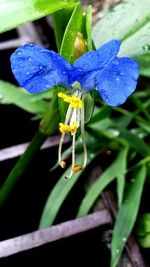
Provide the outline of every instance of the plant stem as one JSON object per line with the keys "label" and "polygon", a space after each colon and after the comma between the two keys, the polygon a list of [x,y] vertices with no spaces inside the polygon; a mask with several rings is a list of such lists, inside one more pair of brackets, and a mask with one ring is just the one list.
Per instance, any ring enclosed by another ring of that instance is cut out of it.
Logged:
{"label": "plant stem", "polygon": [[57,97],[55,94],[52,101],[50,104],[49,109],[46,113],[45,116],[40,123],[39,128],[33,139],[22,156],[20,158],[10,173],[2,186],[0,190],[0,207],[3,207],[2,206],[7,199],[11,191],[16,183],[22,176],[32,159],[46,139],[49,136],[55,133],[57,129],[59,121],[59,115],[58,108]]}
{"label": "plant stem", "polygon": [[25,152],[20,158],[17,163],[8,176],[6,180],[2,186],[0,190],[0,208],[6,200],[11,191],[16,183],[22,175],[29,164],[33,157],[39,149],[47,137],[47,135],[45,135],[39,131],[38,131],[34,137],[32,141],[29,145]]}

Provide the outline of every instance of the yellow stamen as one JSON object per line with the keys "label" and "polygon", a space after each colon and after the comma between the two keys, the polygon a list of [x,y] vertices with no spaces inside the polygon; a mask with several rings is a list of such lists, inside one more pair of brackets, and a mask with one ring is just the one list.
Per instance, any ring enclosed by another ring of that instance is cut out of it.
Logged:
{"label": "yellow stamen", "polygon": [[72,168],[72,172],[75,173],[76,173],[81,170],[83,170],[83,166],[79,164],[77,165],[76,165]]}
{"label": "yellow stamen", "polygon": [[72,125],[66,125],[62,123],[59,123],[59,129],[61,133],[65,133],[70,132],[72,134],[73,134],[77,131],[78,125],[77,123],[73,123]]}
{"label": "yellow stamen", "polygon": [[62,92],[59,92],[58,95],[58,97],[62,98],[64,101],[65,102],[69,103],[70,104],[72,108],[80,108],[81,110],[82,106],[82,101],[79,97],[73,96],[69,96],[66,94]]}
{"label": "yellow stamen", "polygon": [[66,163],[63,159],[60,164],[60,165],[63,169],[66,168]]}

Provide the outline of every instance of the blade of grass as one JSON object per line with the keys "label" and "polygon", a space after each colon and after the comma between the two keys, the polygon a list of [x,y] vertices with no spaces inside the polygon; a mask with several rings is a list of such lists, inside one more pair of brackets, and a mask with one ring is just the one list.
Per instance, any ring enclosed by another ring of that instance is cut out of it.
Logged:
{"label": "blade of grass", "polygon": [[117,177],[122,173],[122,175],[125,175],[126,169],[127,154],[128,150],[127,147],[123,147],[119,153],[116,159],[100,176],[93,184],[86,195],[82,201],[77,215],[78,217],[86,215],[90,210],[92,206],[98,197],[105,188]]}
{"label": "blade of grass", "polygon": [[146,176],[146,168],[143,164],[134,175],[134,183],[132,179],[129,186],[128,187],[123,203],[120,208],[115,225],[113,232],[112,243],[112,250],[111,267],[116,267],[119,259],[124,247],[127,240],[131,232],[135,222],[137,215],[140,203],[143,188]]}
{"label": "blade of grass", "polygon": [[[49,195],[44,208],[42,214],[39,225],[39,229],[44,228],[49,226],[53,223],[62,204],[66,197],[69,193],[81,175],[81,172],[78,172],[73,175],[73,177],[67,180],[66,181],[65,176],[67,176],[69,171],[67,169],[60,178]],[[78,156],[78,162],[82,162],[83,158],[83,154],[79,155],[81,156]]]}

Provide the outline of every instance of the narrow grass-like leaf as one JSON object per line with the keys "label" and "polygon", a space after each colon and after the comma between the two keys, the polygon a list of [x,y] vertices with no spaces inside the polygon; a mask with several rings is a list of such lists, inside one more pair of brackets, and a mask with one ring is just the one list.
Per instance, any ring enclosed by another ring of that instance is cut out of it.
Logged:
{"label": "narrow grass-like leaf", "polygon": [[[3,104],[14,104],[23,109],[31,113],[37,114],[43,116],[49,105],[48,102],[45,101],[40,98],[45,96],[43,93],[38,95],[31,95],[28,93],[23,89],[20,90],[20,88],[9,83],[1,80],[0,83],[0,102]],[[47,92],[45,95],[47,96]]]}
{"label": "narrow grass-like leaf", "polygon": [[88,6],[86,14],[86,27],[87,43],[87,49],[88,51],[92,50],[93,46],[92,41],[91,30],[92,32],[92,7],[90,6]]}
{"label": "narrow grass-like leaf", "polygon": [[[71,63],[75,60],[74,55],[74,46],[75,40],[77,36],[78,32],[82,32],[83,17],[82,8],[81,4],[77,3],[72,13],[66,28],[64,33],[62,43],[61,42],[60,54],[64,57]],[[61,100],[63,99],[58,99],[59,109],[60,115],[63,122],[64,120],[68,104],[63,101]],[[62,91],[65,89],[61,88],[61,92]]]}
{"label": "narrow grass-like leaf", "polygon": [[125,139],[132,148],[136,150],[135,151],[139,152],[142,156],[146,157],[146,156],[150,155],[150,150],[149,146],[145,143],[143,139],[140,138],[136,135],[132,133],[126,129],[122,128],[124,127],[117,127],[119,126],[115,127],[119,130],[120,134],[121,137]]}
{"label": "narrow grass-like leaf", "polygon": [[121,174],[124,175],[126,171],[127,151],[129,150],[125,147],[123,147],[119,153],[116,159],[100,176],[93,184],[85,196],[79,208],[78,214],[77,215],[78,217],[86,215],[90,210],[92,206],[98,197],[105,188],[117,177]]}
{"label": "narrow grass-like leaf", "polygon": [[143,188],[145,179],[146,177],[146,169],[145,165],[142,165],[134,175],[134,183],[132,179],[126,193],[124,201],[119,210],[115,225],[113,232],[112,243],[112,250],[111,267],[116,267],[119,259],[124,247],[127,240],[131,232],[135,222],[137,215],[141,198]]}
{"label": "narrow grass-like leaf", "polygon": [[[118,203],[119,207],[121,204],[123,199],[125,184],[125,173],[120,173],[122,174],[118,175],[117,180],[117,189]],[[126,165],[125,168],[126,170]]]}
{"label": "narrow grass-like leaf", "polygon": [[[63,175],[60,178],[52,190],[47,200],[41,217],[39,225],[39,228],[42,228],[47,227],[53,223],[62,204],[66,197],[69,193],[81,175],[81,172],[79,172],[75,173],[71,179],[66,180],[65,177],[66,175],[67,177],[69,170],[68,172],[68,168]],[[83,158],[83,154],[82,153],[79,157],[78,155],[78,162],[82,162]]]}
{"label": "narrow grass-like leaf", "polygon": [[75,60],[74,55],[74,45],[76,37],[78,32],[82,32],[82,29],[83,13],[81,4],[77,3],[75,7],[72,14],[67,26],[64,34],[60,51],[60,54],[64,57],[70,62],[72,63]]}
{"label": "narrow grass-like leaf", "polygon": [[56,11],[69,6],[70,5],[73,7],[75,5],[74,0],[70,1],[70,0],[61,1],[61,0],[13,0],[1,0],[0,3],[0,32],[3,32],[14,28],[24,23],[33,21],[37,19],[45,16]]}
{"label": "narrow grass-like leaf", "polygon": [[[70,18],[72,13],[73,8],[71,8],[73,7],[69,5],[67,6],[63,9],[60,10],[52,14],[52,19],[53,25],[55,36],[55,38],[57,46],[58,52],[60,51],[62,41],[64,33]],[[59,20],[59,24],[58,22]]]}

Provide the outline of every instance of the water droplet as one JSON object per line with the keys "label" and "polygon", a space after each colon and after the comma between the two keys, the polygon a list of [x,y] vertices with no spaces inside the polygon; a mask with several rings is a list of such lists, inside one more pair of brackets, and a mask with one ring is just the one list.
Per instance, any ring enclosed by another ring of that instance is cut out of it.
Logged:
{"label": "water droplet", "polygon": [[135,179],[131,179],[131,183],[134,183],[135,181]]}
{"label": "water droplet", "polygon": [[46,84],[45,87],[48,88],[51,86],[48,84]]}
{"label": "water droplet", "polygon": [[128,240],[126,239],[128,238],[124,237],[122,238],[123,242],[126,242]]}
{"label": "water droplet", "polygon": [[26,58],[30,61],[32,61],[32,58],[30,57]]}
{"label": "water droplet", "polygon": [[27,71],[26,74],[27,75],[29,75],[31,73]]}
{"label": "water droplet", "polygon": [[43,65],[40,65],[39,68],[41,71],[43,69]]}
{"label": "water droplet", "polygon": [[94,153],[90,153],[89,156],[90,160],[91,159],[94,157]]}
{"label": "water droplet", "polygon": [[144,47],[143,45],[143,49],[146,51],[149,51],[150,49],[150,45],[146,45]]}
{"label": "water droplet", "polygon": [[21,51],[17,51],[16,54],[18,55],[22,55],[22,52]]}
{"label": "water droplet", "polygon": [[112,151],[111,153],[111,150],[107,150],[106,153],[107,155],[111,155]]}
{"label": "water droplet", "polygon": [[144,134],[142,133],[140,133],[138,134],[139,138],[143,138],[144,136]]}
{"label": "water droplet", "polygon": [[116,249],[116,254],[119,254],[120,250],[118,249]]}

